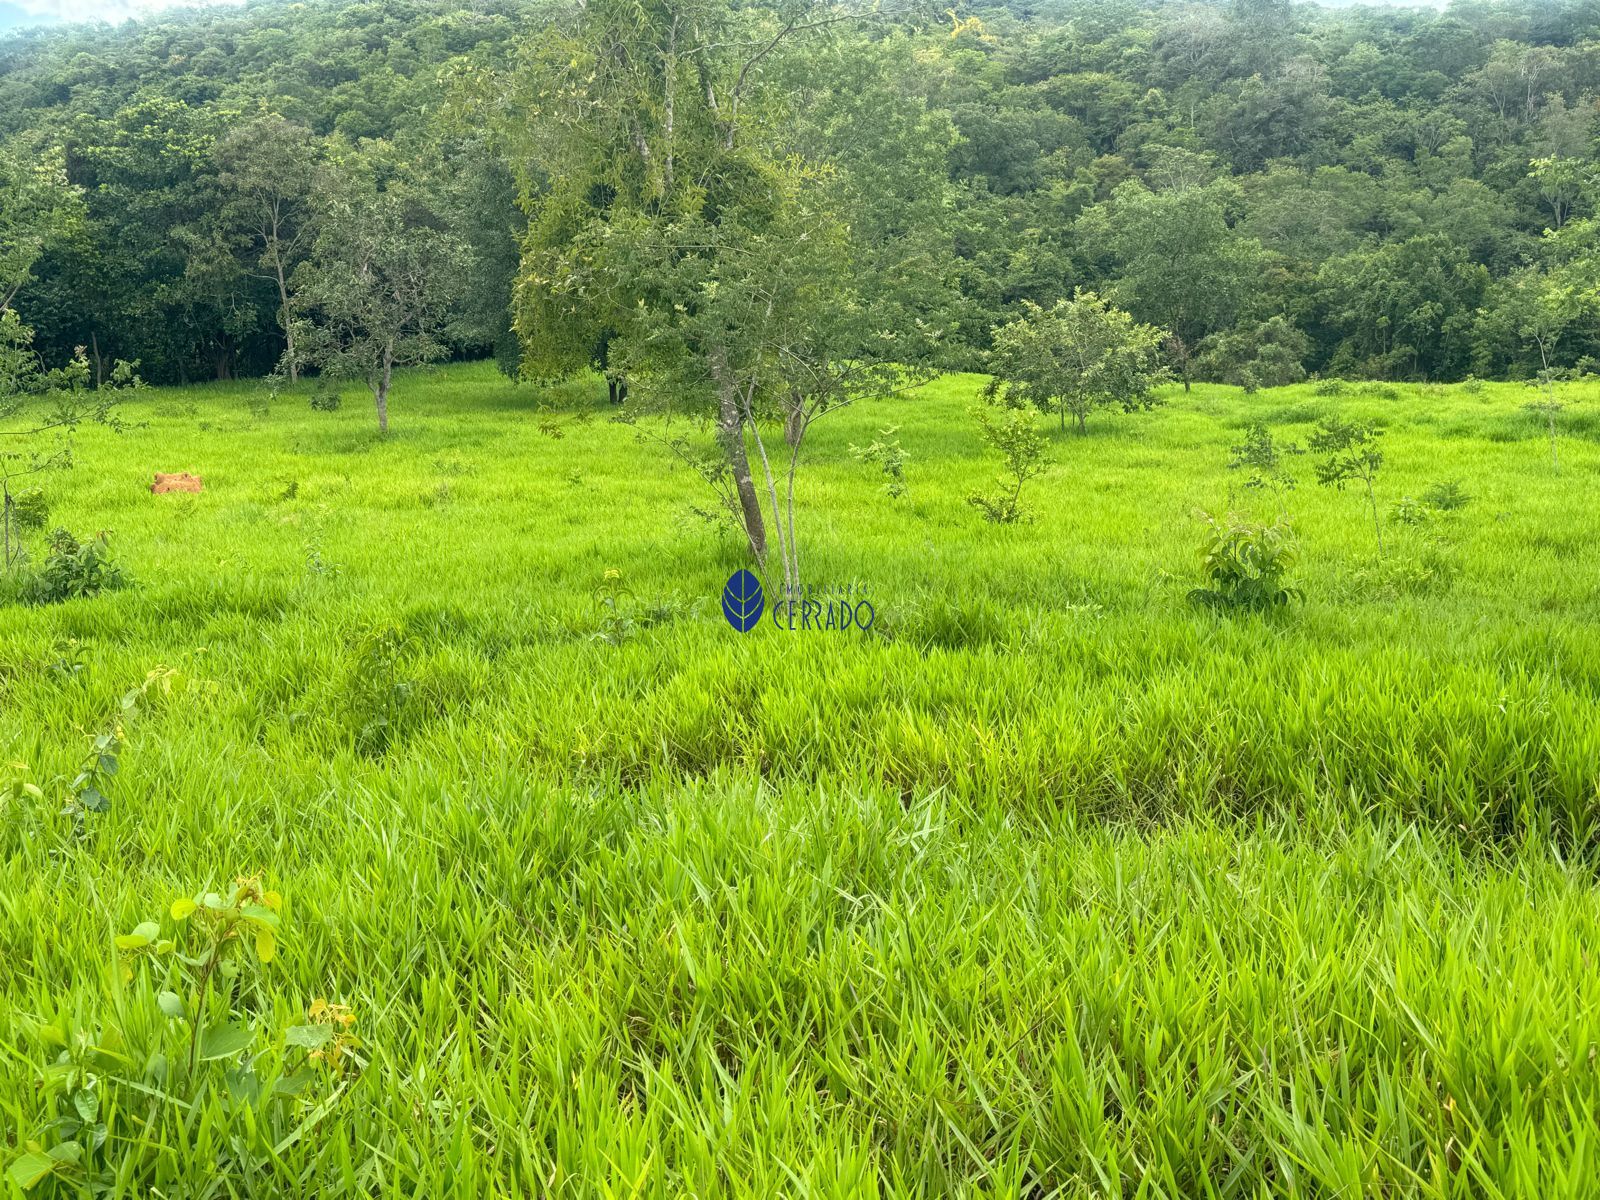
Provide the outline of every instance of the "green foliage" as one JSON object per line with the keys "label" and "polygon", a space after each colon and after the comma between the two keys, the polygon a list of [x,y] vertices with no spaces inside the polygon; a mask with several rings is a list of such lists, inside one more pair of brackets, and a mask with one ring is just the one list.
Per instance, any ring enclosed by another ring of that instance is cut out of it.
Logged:
{"label": "green foliage", "polygon": [[4,500],[10,506],[10,519],[13,529],[22,536],[42,530],[48,522],[50,508],[48,500],[42,488],[22,488],[14,495],[7,493]]}
{"label": "green foliage", "polygon": [[600,610],[600,628],[593,636],[597,639],[616,645],[630,638],[637,631],[637,623],[630,610],[636,602],[636,597],[623,581],[620,570],[608,569],[595,591],[595,597]]}
{"label": "green foliage", "polygon": [[431,208],[426,190],[398,174],[390,148],[368,144],[359,151],[340,146],[317,180],[314,217],[316,233],[308,257],[293,270],[294,292],[285,363],[291,373],[301,361],[319,366],[331,379],[354,378],[366,384],[373,397],[380,436],[388,433],[389,393],[395,368],[435,361],[449,355],[446,332],[465,279],[469,251]]}
{"label": "green foliage", "polygon": [[319,378],[317,385],[313,390],[309,405],[312,411],[329,413],[339,411],[342,406],[342,398],[338,389],[330,380]]}
{"label": "green foliage", "polygon": [[1043,473],[1049,466],[1047,443],[1038,430],[1031,410],[983,404],[970,409],[984,441],[1004,458],[1004,472],[997,489],[987,492],[972,491],[967,497],[967,502],[981,511],[987,521],[1002,524],[1010,524],[1029,519],[1030,514],[1021,501],[1021,492],[1027,482]]}
{"label": "green foliage", "polygon": [[1201,344],[1196,367],[1204,376],[1241,387],[1249,394],[1263,387],[1281,386],[1298,382],[1305,377],[1304,361],[1312,351],[1311,339],[1281,314],[1276,314],[1265,321],[1246,325],[1212,335]]}
{"label": "green foliage", "polygon": [[1421,501],[1439,512],[1452,512],[1461,510],[1469,504],[1472,498],[1458,479],[1431,483],[1421,494]]}
{"label": "green foliage", "polygon": [[1160,402],[1153,390],[1169,377],[1157,360],[1162,333],[1154,327],[1136,324],[1130,315],[1091,292],[1079,290],[1071,301],[1061,301],[1048,311],[1026,301],[1022,318],[995,329],[988,363],[994,377],[990,392],[1013,406],[1034,405],[1044,412],[1057,412],[1062,430],[1070,413],[1080,434],[1085,433],[1087,416],[1096,409],[1115,405],[1129,412],[1153,407]]}
{"label": "green foliage", "polygon": [[[0,938],[0,1094],[9,1135],[0,1173],[56,1145],[62,1111],[41,1026],[83,1035],[98,1101],[78,1173],[48,1174],[32,1193],[75,1195],[106,1174],[123,1193],[477,1196],[583,1192],[770,1197],[797,1190],[784,1165],[823,1192],[1045,1194],[1103,1174],[1105,1190],[1203,1195],[1230,1177],[1245,1196],[1406,1190],[1436,1170],[1445,1190],[1583,1195],[1600,1150],[1573,1116],[1600,1108],[1600,1081],[1573,1049],[1600,1041],[1600,979],[1577,951],[1594,928],[1596,640],[1587,628],[1600,510],[1582,501],[1600,443],[1572,435],[1559,478],[1535,461],[1519,385],[1341,398],[1347,417],[1384,415],[1382,490],[1420,498],[1431,480],[1460,477],[1476,497],[1442,543],[1384,520],[1384,561],[1338,491],[1302,485],[1292,497],[1304,556],[1282,581],[1307,593],[1271,619],[1190,604],[1198,526],[1180,520],[1197,488],[1226,486],[1226,448],[1265,420],[1280,454],[1335,406],[1306,383],[1249,396],[1212,388],[1158,422],[1110,422],[1078,464],[1029,480],[1022,497],[1045,521],[1016,537],[964,505],[1002,462],[967,423],[986,381],[957,375],[841,411],[810,463],[817,577],[860,583],[894,627],[862,640],[732,632],[715,604],[742,552],[674,522],[708,487],[625,426],[575,415],[602,402],[580,383],[551,401],[568,433],[554,442],[526,418],[531,398],[487,363],[404,377],[408,435],[383,444],[287,400],[266,427],[243,421],[244,381],[153,393],[122,436],[84,435],[77,489],[49,489],[63,516],[111,519],[140,588],[65,607],[8,610],[0,622]],[[196,981],[174,953],[200,959],[204,917],[173,923],[168,906],[258,872],[285,896],[272,962],[261,966],[247,925],[225,951],[240,973],[208,988],[194,1078],[187,1077]],[[56,815],[122,694],[157,661],[218,677],[140,706],[88,838]],[[381,616],[407,640],[393,677],[414,684],[383,756],[358,753],[345,689],[362,627]],[[845,453],[891,425],[919,472],[916,505],[873,503],[881,482]],[[226,462],[183,521],[140,494],[149,462]],[[640,632],[617,647],[597,640],[596,563],[622,567]],[[305,586],[304,543],[323,510],[343,574]],[[120,983],[110,941],[158,925]],[[1403,1108],[1412,1132],[1391,1144],[1366,1135]],[[701,604],[647,629],[674,590]],[[441,478],[452,503],[416,503]]]}
{"label": "green foliage", "polygon": [[380,758],[405,731],[407,718],[416,689],[416,682],[404,673],[411,639],[397,625],[382,623],[365,630],[355,641],[348,657],[343,687],[344,719],[355,748],[363,754]]}
{"label": "green foliage", "polygon": [[1341,490],[1351,481],[1360,482],[1366,493],[1380,552],[1383,553],[1383,540],[1374,488],[1375,481],[1385,459],[1378,442],[1384,431],[1368,421],[1349,421],[1336,417],[1322,424],[1308,439],[1308,449],[1321,456],[1315,467],[1318,483]]}
{"label": "green foliage", "polygon": [[1291,525],[1282,518],[1263,525],[1230,513],[1220,518],[1202,512],[1198,516],[1208,526],[1201,553],[1203,572],[1211,586],[1189,592],[1191,602],[1215,608],[1265,611],[1280,608],[1303,597],[1303,592],[1287,583],[1285,578],[1298,559],[1298,543]]}
{"label": "green foliage", "polygon": [[1262,422],[1253,422],[1247,427],[1244,441],[1231,447],[1229,470],[1249,472],[1244,487],[1254,490],[1270,489],[1280,491],[1293,489],[1295,482],[1284,461],[1286,456],[1303,454],[1303,450],[1293,442],[1280,446],[1275,440],[1269,426]]}
{"label": "green foliage", "polygon": [[104,591],[127,587],[131,582],[126,573],[111,557],[108,533],[102,531],[81,542],[65,528],[56,528],[49,536],[45,557],[38,567],[27,570],[22,581],[20,594],[25,603],[36,605],[54,604],[97,595]]}
{"label": "green foliage", "polygon": [[905,496],[908,490],[904,475],[905,465],[909,457],[898,438],[893,436],[897,431],[897,427],[888,425],[868,445],[861,447],[852,444],[849,448],[850,454],[859,461],[878,465],[885,477],[884,493],[892,499],[899,499]]}

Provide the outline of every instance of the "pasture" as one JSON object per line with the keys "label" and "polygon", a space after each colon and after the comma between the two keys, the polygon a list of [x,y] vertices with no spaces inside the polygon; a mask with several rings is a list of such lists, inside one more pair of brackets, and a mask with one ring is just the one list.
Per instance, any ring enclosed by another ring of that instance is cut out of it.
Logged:
{"label": "pasture", "polygon": [[[400,376],[386,440],[356,388],[337,413],[311,411],[304,386],[263,405],[252,384],[141,390],[124,405],[125,431],[85,428],[74,471],[46,478],[52,521],[83,535],[103,528],[131,586],[51,606],[0,604],[0,867],[0,1114],[14,1186],[136,1195],[1587,1195],[1600,1164],[1595,865],[1599,780],[1600,411],[1570,384],[1556,470],[1525,386],[1303,385],[1253,393],[1202,383],[1149,414],[1095,414],[1084,437],[1050,430],[1053,467],[1023,492],[1032,522],[997,527],[965,501],[999,471],[967,414],[984,381],[960,376],[824,417],[805,443],[799,521],[805,579],[870,598],[872,631],[732,630],[718,598],[744,547],[700,515],[712,493],[659,445],[660,421],[618,425],[599,384],[517,388],[483,363]],[[244,955],[199,1020],[176,965],[113,940],[149,920],[185,947],[173,900],[231,889],[241,875],[280,895],[270,962]],[[1289,515],[1303,550],[1291,576],[1304,598],[1266,616],[1198,607],[1200,509]],[[1382,424],[1381,556],[1363,492],[1318,486],[1308,456],[1289,456],[1293,489],[1252,493],[1228,459],[1252,421],[1295,443],[1336,413]],[[288,1035],[319,998],[349,1006],[356,1044],[333,1066]],[[66,803],[95,737],[116,732],[102,813]],[[849,452],[892,429],[907,453],[905,497]],[[1395,504],[1454,480],[1465,506],[1397,521]],[[190,1028],[223,1009],[239,1040],[195,1056]],[[150,495],[154,471],[201,474],[201,495]],[[82,1156],[38,1166],[65,1136]]]}

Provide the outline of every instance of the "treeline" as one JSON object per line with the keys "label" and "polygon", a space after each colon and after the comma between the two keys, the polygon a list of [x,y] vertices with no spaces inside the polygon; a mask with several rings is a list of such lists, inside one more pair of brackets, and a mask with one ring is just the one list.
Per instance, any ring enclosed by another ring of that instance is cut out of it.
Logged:
{"label": "treeline", "polygon": [[[623,326],[646,298],[584,276],[571,252],[602,211],[615,250],[620,196],[657,232],[633,245],[637,278],[668,272],[650,253],[686,227],[661,216],[673,204],[717,235],[719,205],[750,204],[751,189],[789,189],[793,236],[838,238],[838,266],[863,280],[849,295],[902,339],[879,350],[911,349],[942,366],[980,366],[994,330],[1028,309],[1093,289],[1167,334],[1165,350],[1179,376],[1268,385],[1316,373],[1391,378],[1523,377],[1577,366],[1600,351],[1596,316],[1595,121],[1600,85],[1600,10],[1588,3],[1455,3],[1445,10],[1319,7],[1253,0],[1220,5],[1091,2],[866,15],[777,1],[756,20],[731,8],[648,0],[637,9],[650,37],[636,42],[566,4],[503,0],[463,7],[419,0],[312,2],[177,12],[116,28],[77,25],[0,38],[0,133],[13,176],[42,163],[75,195],[7,302],[44,363],[67,362],[82,345],[97,376],[126,358],[150,381],[185,381],[338,364],[330,314],[357,321],[370,297],[339,295],[339,273],[388,269],[420,293],[391,318],[401,334],[400,358],[495,352],[507,367],[542,379],[590,362],[620,376],[610,348],[624,338],[639,369],[681,329]],[[685,97],[719,43],[695,28],[714,20],[753,40],[691,129]],[[761,36],[790,27],[817,30],[761,55]],[[760,143],[762,165],[733,152],[734,104],[742,145]],[[694,271],[695,253],[675,242],[671,270]],[[611,102],[640,104],[637,125]],[[809,223],[824,197],[827,228]],[[310,343],[286,355],[298,327]]]}

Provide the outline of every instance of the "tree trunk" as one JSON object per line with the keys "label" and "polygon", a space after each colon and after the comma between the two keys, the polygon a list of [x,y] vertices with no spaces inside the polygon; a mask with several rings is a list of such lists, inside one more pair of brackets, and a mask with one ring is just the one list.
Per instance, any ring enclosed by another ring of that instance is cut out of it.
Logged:
{"label": "tree trunk", "polygon": [[806,423],[804,402],[802,397],[792,391],[789,406],[785,412],[784,433],[785,441],[788,446],[797,448],[804,433]]}
{"label": "tree trunk", "polygon": [[275,254],[276,278],[280,300],[280,318],[286,342],[286,356],[289,366],[288,373],[291,384],[298,382],[298,365],[295,352],[295,344],[293,326],[290,314],[290,305],[283,265],[280,257]]}
{"label": "tree trunk", "polygon": [[744,529],[750,549],[758,565],[765,566],[767,551],[766,533],[759,496],[752,477],[743,437],[743,422],[736,385],[730,374],[725,354],[720,348],[712,351],[710,361],[719,397],[718,436],[734,481]]}
{"label": "tree trunk", "polygon": [[374,390],[375,402],[380,436],[386,436],[388,431],[387,397],[389,392],[392,376],[393,356],[393,345],[392,341],[385,345],[382,358],[382,362],[378,385]]}

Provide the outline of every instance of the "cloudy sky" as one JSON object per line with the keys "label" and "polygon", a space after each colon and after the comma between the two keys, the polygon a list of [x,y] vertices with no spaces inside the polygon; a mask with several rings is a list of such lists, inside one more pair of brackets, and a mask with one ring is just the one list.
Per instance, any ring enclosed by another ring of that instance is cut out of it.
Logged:
{"label": "cloudy sky", "polygon": [[61,21],[106,20],[114,23],[177,3],[194,4],[205,0],[0,0],[0,30],[21,26],[53,23]]}

